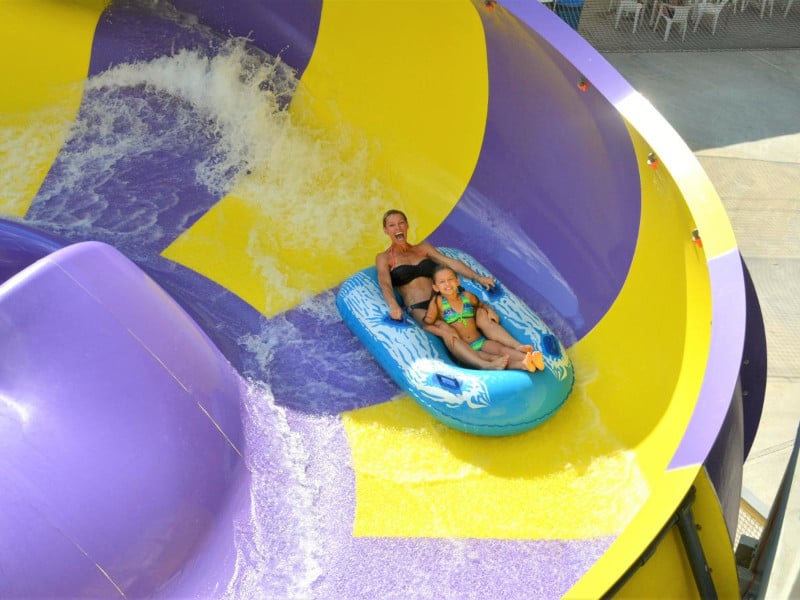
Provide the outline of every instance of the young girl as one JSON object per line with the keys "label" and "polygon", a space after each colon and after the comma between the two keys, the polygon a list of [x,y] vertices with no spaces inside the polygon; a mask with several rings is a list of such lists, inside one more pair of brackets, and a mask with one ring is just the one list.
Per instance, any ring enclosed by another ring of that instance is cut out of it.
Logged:
{"label": "young girl", "polygon": [[[447,266],[438,265],[433,274],[433,289],[437,294],[429,306],[424,322],[431,325],[439,318],[453,327],[461,339],[468,343],[474,350],[490,359],[500,356],[508,357],[508,368],[525,370],[533,372],[545,369],[541,351],[535,351],[531,345],[522,344],[513,338],[509,332],[499,325],[497,315],[488,305],[484,304],[472,293],[459,289],[460,281],[455,272]],[[482,308],[488,311],[494,324],[491,331],[483,331],[478,328],[475,317],[477,311]]]}

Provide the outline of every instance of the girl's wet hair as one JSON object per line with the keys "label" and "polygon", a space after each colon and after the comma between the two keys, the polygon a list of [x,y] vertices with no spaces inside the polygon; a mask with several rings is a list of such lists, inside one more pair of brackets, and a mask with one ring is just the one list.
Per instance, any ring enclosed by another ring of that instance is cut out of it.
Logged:
{"label": "girl's wet hair", "polygon": [[[447,270],[453,273],[457,277],[459,277],[458,273],[455,272],[455,270],[448,266],[441,264],[437,264],[432,273],[432,280],[434,281],[437,274],[442,271]],[[458,285],[456,289],[458,293],[462,293],[466,291],[462,285]],[[440,296],[442,292],[435,292],[435,296]]]}
{"label": "girl's wet hair", "polygon": [[390,209],[384,213],[382,222],[384,227],[386,227],[386,222],[389,217],[393,215],[400,215],[407,222],[408,220],[404,212],[396,209]]}
{"label": "girl's wet hair", "polygon": [[444,270],[446,270],[451,271],[454,275],[458,276],[458,274],[450,267],[446,265],[441,264],[437,264],[433,270],[432,275],[432,277],[435,281],[435,276],[440,272]]}

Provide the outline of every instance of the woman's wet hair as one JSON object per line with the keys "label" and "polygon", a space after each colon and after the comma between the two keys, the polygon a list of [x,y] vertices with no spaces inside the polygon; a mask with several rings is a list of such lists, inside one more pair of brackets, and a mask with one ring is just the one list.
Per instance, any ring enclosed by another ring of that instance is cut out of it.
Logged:
{"label": "woman's wet hair", "polygon": [[384,213],[382,223],[383,221],[383,227],[386,227],[386,222],[389,217],[393,215],[398,215],[402,216],[407,223],[408,220],[404,212],[396,209],[390,209]]}

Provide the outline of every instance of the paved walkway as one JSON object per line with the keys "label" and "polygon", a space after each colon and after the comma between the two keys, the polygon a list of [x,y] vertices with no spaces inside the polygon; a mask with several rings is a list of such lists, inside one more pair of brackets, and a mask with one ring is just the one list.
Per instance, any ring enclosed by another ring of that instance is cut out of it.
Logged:
{"label": "paved walkway", "polygon": [[800,418],[800,50],[769,51],[683,52],[605,55],[615,68],[664,115],[695,153],[717,189],[728,212],[742,254],[751,273],[759,297],[766,328],[768,351],[768,378],[765,403],[760,426],[744,470],[744,487],[765,505],[771,506],[789,458]]}

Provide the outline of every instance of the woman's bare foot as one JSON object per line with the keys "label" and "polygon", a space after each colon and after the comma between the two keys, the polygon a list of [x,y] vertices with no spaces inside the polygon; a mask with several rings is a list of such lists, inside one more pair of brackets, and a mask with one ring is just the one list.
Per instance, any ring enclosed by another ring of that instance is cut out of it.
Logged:
{"label": "woman's bare foot", "polygon": [[487,368],[489,370],[503,370],[507,367],[510,360],[508,356],[500,356],[494,359],[488,361],[489,365]]}

